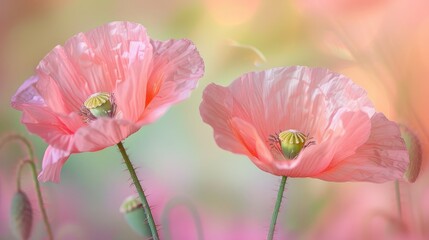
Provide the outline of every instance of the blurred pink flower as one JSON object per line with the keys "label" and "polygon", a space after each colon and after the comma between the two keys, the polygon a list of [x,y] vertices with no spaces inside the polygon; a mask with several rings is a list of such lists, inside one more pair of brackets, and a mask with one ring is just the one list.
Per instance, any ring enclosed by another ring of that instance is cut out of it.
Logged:
{"label": "blurred pink flower", "polygon": [[[202,120],[213,127],[215,140],[220,147],[231,152],[247,155],[259,168],[274,175],[296,177],[312,177],[330,181],[360,181],[381,182],[401,178],[408,164],[408,154],[397,124],[386,119],[385,115],[376,112],[365,91],[345,76],[322,69],[297,66],[293,67],[277,68],[265,71],[248,73],[237,79],[228,88],[212,84],[205,89],[200,109]],[[283,150],[282,134],[285,130],[293,133],[297,144],[301,139],[302,147],[296,156],[288,157]]]}
{"label": "blurred pink flower", "polygon": [[39,176],[40,181],[59,181],[61,168],[71,153],[75,153],[100,150],[117,143],[136,131],[141,127],[158,119],[171,105],[188,97],[204,73],[204,64],[194,45],[188,40],[177,40],[159,41],[150,39],[142,25],[128,22],[112,22],[85,33],[79,33],[68,40],[64,46],[57,46],[43,58],[36,69],[36,73],[23,84],[12,98],[12,106],[23,112],[22,121],[30,131],[42,137],[49,145],[44,155],[42,170]]}
{"label": "blurred pink flower", "polygon": [[[336,0],[325,0],[321,1],[309,0],[296,1],[306,18],[311,21],[313,36],[321,51],[328,54],[322,62],[331,64],[330,68],[334,68],[353,77],[353,79],[371,87],[365,87],[376,99],[376,103],[379,108],[384,110],[388,117],[413,129],[421,135],[426,135],[426,146],[429,134],[429,127],[427,123],[429,119],[429,112],[425,110],[427,96],[429,68],[429,62],[427,57],[429,53],[429,16],[427,12],[429,1],[423,0],[415,0],[407,1],[395,0],[387,1],[383,0],[367,1],[347,0],[343,2]],[[424,146],[423,150],[427,152]]]}
{"label": "blurred pink flower", "polygon": [[337,192],[331,193],[336,196],[330,200],[327,207],[324,212],[320,215],[312,229],[308,229],[307,236],[308,239],[319,239],[323,240],[334,239],[348,239],[352,240],[365,239],[409,239],[407,238],[401,238],[404,229],[400,222],[395,218],[397,217],[395,201],[393,199],[395,195],[393,189],[390,185],[382,184],[371,184],[363,183],[354,185],[338,186]]}
{"label": "blurred pink flower", "polygon": [[[388,240],[395,239],[418,240],[429,239],[429,193],[428,176],[427,174],[420,177],[415,183],[411,184],[403,181],[399,181],[399,194],[400,198],[397,198],[397,193],[392,185],[388,184],[368,184],[364,183],[344,186],[337,185],[337,193],[332,193],[335,197],[331,199],[324,213],[317,219],[314,227],[308,230],[307,235],[305,239],[318,239],[322,240],[329,239],[358,239],[379,240],[384,239]],[[401,207],[398,207],[399,202]]]}

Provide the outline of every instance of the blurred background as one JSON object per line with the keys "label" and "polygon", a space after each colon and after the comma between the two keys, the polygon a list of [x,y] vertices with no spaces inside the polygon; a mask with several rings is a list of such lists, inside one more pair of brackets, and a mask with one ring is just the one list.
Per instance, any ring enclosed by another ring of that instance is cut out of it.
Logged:
{"label": "blurred background", "polygon": [[[429,2],[422,0],[296,0],[292,1],[232,0],[160,0],[156,1],[136,0],[0,0],[0,134],[16,132],[26,136],[34,144],[37,157],[41,159],[47,146],[40,138],[29,134],[20,122],[20,113],[10,107],[10,99],[21,84],[32,75],[39,61],[57,44],[62,44],[75,33],[87,31],[110,21],[121,20],[133,21],[144,25],[152,39],[188,38],[194,42],[205,62],[205,75],[189,99],[173,107],[157,122],[144,127],[124,141],[146,190],[161,232],[170,231],[174,240],[190,240],[198,238],[188,210],[179,204],[161,219],[167,203],[184,201],[195,206],[200,214],[205,240],[265,239],[280,178],[261,171],[244,156],[235,155],[217,147],[212,136],[212,129],[201,121],[198,109],[204,87],[212,82],[226,86],[245,72],[261,70],[278,66],[301,65],[326,67],[346,75],[367,90],[376,107],[390,118],[407,126],[420,138],[424,156],[416,183],[400,182],[402,217],[398,213],[394,182],[379,184],[361,183],[331,183],[313,179],[289,179],[276,234],[276,239],[427,239],[429,235],[429,177],[426,161],[429,126],[429,112],[427,108],[427,92],[429,88],[429,14]],[[62,170],[62,179],[59,184],[45,183],[42,188],[56,239],[141,239],[127,225],[118,207],[126,197],[135,193],[119,153],[114,146],[98,152],[72,155]],[[0,151],[0,239],[13,239],[8,218],[12,196],[16,190],[15,176],[18,161],[23,155],[16,144],[9,144]],[[35,223],[31,239],[47,239],[32,182],[29,169],[24,172],[23,188],[28,194],[35,210]],[[164,228],[166,220],[171,228]]]}

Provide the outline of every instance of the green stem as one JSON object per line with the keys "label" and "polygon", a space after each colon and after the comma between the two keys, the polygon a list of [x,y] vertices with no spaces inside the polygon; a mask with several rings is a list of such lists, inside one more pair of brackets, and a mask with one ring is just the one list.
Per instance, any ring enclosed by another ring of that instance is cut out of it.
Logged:
{"label": "green stem", "polygon": [[28,164],[31,168],[33,177],[33,180],[35,184],[35,188],[37,193],[39,207],[42,213],[42,217],[50,240],[54,240],[50,224],[49,223],[48,217],[45,209],[42,195],[38,179],[37,178],[37,173],[35,164],[33,160],[27,159],[21,162],[18,169],[17,178],[17,184],[18,192],[21,188],[21,173],[24,166]]}
{"label": "green stem", "polygon": [[148,202],[141,185],[134,168],[130,160],[122,143],[123,142],[119,142],[117,145],[120,151],[124,161],[127,167],[134,184],[138,193],[144,208],[148,222],[149,226],[151,230],[153,240],[159,240],[159,238],[155,223]]}
{"label": "green stem", "polygon": [[395,186],[396,200],[397,204],[398,214],[402,222],[402,210],[401,197],[399,181],[397,180],[395,180]]}
{"label": "green stem", "polygon": [[0,148],[2,148],[5,144],[14,140],[21,141],[25,146],[25,147],[28,151],[28,159],[34,159],[34,151],[32,146],[30,142],[24,137],[18,134],[11,134],[7,136],[0,142]]}
{"label": "green stem", "polygon": [[272,216],[270,227],[268,234],[267,240],[272,240],[274,235],[276,223],[277,221],[278,215],[283,197],[283,195],[287,178],[287,176],[282,176],[282,178],[281,183],[279,188],[276,202]]}

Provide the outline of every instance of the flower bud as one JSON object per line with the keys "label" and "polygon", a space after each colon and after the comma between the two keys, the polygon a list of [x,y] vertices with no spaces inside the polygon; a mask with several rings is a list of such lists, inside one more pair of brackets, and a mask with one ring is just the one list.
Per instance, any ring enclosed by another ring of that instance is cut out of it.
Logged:
{"label": "flower bud", "polygon": [[302,133],[298,131],[294,130],[288,130],[280,133],[278,137],[280,141],[280,143],[283,155],[288,159],[294,159],[300,152],[305,145],[307,137]]}
{"label": "flower bud", "polygon": [[140,199],[139,197],[131,196],[125,199],[120,208],[120,212],[123,213],[128,224],[133,230],[141,236],[150,239],[152,238],[151,230],[148,223],[146,214]]}
{"label": "flower bud", "polygon": [[10,212],[10,220],[12,229],[16,237],[24,240],[29,239],[31,233],[33,220],[33,213],[30,201],[25,193],[19,190],[13,197],[12,204]]}
{"label": "flower bud", "polygon": [[404,175],[407,181],[412,183],[415,182],[420,172],[421,167],[422,163],[422,150],[420,142],[417,136],[407,127],[401,124],[400,128],[402,137],[404,139],[409,155],[409,164],[407,169]]}

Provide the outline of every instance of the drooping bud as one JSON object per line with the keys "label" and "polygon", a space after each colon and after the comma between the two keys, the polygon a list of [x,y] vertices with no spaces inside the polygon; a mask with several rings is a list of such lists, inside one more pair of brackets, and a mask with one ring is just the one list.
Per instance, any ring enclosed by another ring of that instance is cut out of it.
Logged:
{"label": "drooping bud", "polygon": [[412,183],[415,182],[420,172],[421,167],[422,163],[422,150],[420,142],[417,136],[407,127],[403,125],[400,125],[401,135],[405,142],[408,151],[409,157],[409,164],[407,169],[404,175],[407,180],[408,181]]}
{"label": "drooping bud", "polygon": [[292,130],[287,130],[280,133],[278,137],[280,142],[282,152],[285,158],[289,159],[293,159],[298,156],[300,152],[304,147],[307,139],[306,135],[296,130],[290,129]]}
{"label": "drooping bud", "polygon": [[93,93],[84,103],[84,106],[89,110],[94,117],[108,117],[112,116],[113,108],[113,106],[111,100],[111,94],[104,92]]}
{"label": "drooping bud", "polygon": [[30,201],[25,193],[19,190],[14,196],[12,202],[10,213],[10,221],[13,232],[17,238],[25,240],[29,239],[31,233],[33,220],[33,213]]}
{"label": "drooping bud", "polygon": [[146,238],[151,239],[152,235],[151,230],[148,223],[146,214],[140,199],[139,197],[129,196],[131,197],[126,198],[122,204],[120,208],[120,212],[123,213],[126,220],[129,226],[137,233],[141,236]]}

